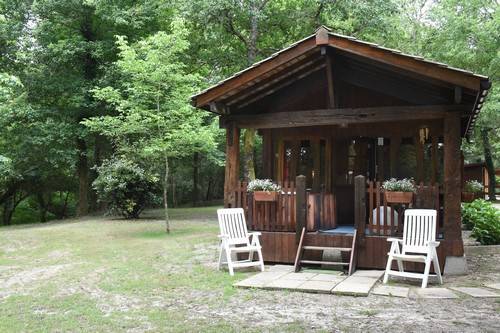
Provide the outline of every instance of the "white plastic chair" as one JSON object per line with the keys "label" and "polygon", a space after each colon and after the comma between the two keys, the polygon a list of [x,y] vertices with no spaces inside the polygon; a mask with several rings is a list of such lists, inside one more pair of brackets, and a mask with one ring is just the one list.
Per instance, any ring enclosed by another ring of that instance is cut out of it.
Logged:
{"label": "white plastic chair", "polygon": [[[248,232],[245,219],[243,208],[229,208],[227,209],[218,209],[217,211],[220,230],[219,238],[221,239],[219,261],[218,268],[220,269],[223,264],[227,264],[230,275],[234,275],[234,268],[242,267],[259,266],[264,272],[264,266],[260,243],[258,237],[262,234],[259,232]],[[248,259],[237,261],[237,253],[248,253]],[[255,251],[258,256],[258,261],[252,261]],[[225,262],[223,258],[224,254]]]}
{"label": "white plastic chair", "polygon": [[[390,275],[422,279],[422,288],[426,288],[428,280],[431,262],[432,263],[440,284],[443,283],[436,249],[440,243],[435,241],[436,233],[436,218],[437,214],[436,210],[420,209],[408,209],[404,212],[405,216],[403,235],[403,239],[390,238],[386,239],[392,243],[390,250],[388,254],[388,259],[385,273],[383,283],[387,283]],[[403,261],[417,262],[421,262],[425,264],[424,274],[408,272],[405,272],[403,268]],[[391,270],[393,260],[397,261],[399,271],[395,271]],[[400,244],[402,245],[400,250]]]}

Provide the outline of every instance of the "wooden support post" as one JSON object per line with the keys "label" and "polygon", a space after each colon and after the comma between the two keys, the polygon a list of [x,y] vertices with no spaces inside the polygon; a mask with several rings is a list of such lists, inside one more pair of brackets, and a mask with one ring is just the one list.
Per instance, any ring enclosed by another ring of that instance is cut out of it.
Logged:
{"label": "wooden support post", "polygon": [[378,144],[378,140],[377,138],[376,147],[376,160],[377,170],[376,172],[377,180],[381,182],[385,180],[384,163],[384,146]]}
{"label": "wooden support post", "polygon": [[423,182],[424,180],[424,146],[419,133],[418,131],[417,134],[414,138],[415,143],[416,161],[416,179],[417,183]]}
{"label": "wooden support post", "polygon": [[366,223],[366,183],[365,176],[359,175],[354,178],[354,218],[355,228],[357,231],[357,238],[364,238]]}
{"label": "wooden support post", "polygon": [[289,172],[289,179],[290,181],[294,181],[296,176],[297,176],[297,169],[300,157],[301,140],[294,140],[292,143],[292,147],[290,163]]}
{"label": "wooden support post", "polygon": [[401,142],[401,137],[399,136],[392,136],[390,139],[390,177],[398,178],[398,160],[399,150]]}
{"label": "wooden support post", "polygon": [[332,191],[332,172],[331,174],[332,166],[332,140],[331,138],[327,138],[325,146],[325,165],[324,169],[325,171],[324,179],[325,185],[325,191],[329,193]]}
{"label": "wooden support post", "polygon": [[322,178],[321,171],[321,166],[320,145],[320,141],[315,139],[316,140],[311,140],[311,149],[313,157],[313,173],[312,192],[316,192],[314,193],[320,192],[321,178]]}
{"label": "wooden support post", "polygon": [[265,178],[271,179],[273,176],[273,149],[272,132],[271,128],[262,130],[263,142],[263,147],[262,152],[263,156],[262,160],[263,166],[263,173]]}
{"label": "wooden support post", "polygon": [[296,242],[299,242],[302,230],[306,225],[307,210],[306,185],[306,177],[302,175],[296,176],[296,208],[295,206],[296,212]]}
{"label": "wooden support post", "polygon": [[439,139],[437,135],[433,135],[432,138],[431,158],[432,162],[432,169],[431,180],[432,184],[436,184],[438,182],[439,172],[439,160],[438,141]]}
{"label": "wooden support post", "polygon": [[283,139],[279,139],[277,143],[277,152],[275,166],[276,164],[276,176],[275,180],[281,183],[284,179],[283,175],[284,165],[285,156],[284,143]]}
{"label": "wooden support post", "polygon": [[460,146],[461,142],[460,133],[461,128],[460,119],[460,115],[455,113],[449,113],[444,120],[444,208],[444,228],[445,238],[449,240],[461,240],[461,173],[459,160],[461,155]]}
{"label": "wooden support post", "polygon": [[239,180],[239,149],[240,151],[239,142],[240,132],[239,128],[238,128],[233,125],[231,125],[226,128],[226,160],[225,171],[224,194],[224,207],[234,207],[236,203],[235,191]]}

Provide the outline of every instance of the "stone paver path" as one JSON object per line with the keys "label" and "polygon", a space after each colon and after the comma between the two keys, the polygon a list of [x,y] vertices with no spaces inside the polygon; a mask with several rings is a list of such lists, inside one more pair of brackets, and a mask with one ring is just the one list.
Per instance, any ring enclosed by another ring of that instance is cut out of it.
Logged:
{"label": "stone paver path", "polygon": [[380,284],[380,281],[384,274],[382,270],[358,270],[351,276],[347,276],[337,271],[306,269],[298,273],[293,272],[293,267],[286,265],[269,266],[265,272],[258,273],[244,280],[237,282],[233,286],[248,288],[279,289],[307,292],[357,296],[367,296],[371,294],[382,296],[409,298],[407,297],[426,299],[455,299],[462,295],[470,297],[500,298],[500,283],[494,282],[486,283],[484,288],[460,286],[446,288],[442,287],[430,287],[422,289],[415,285],[408,284],[408,286]]}
{"label": "stone paver path", "polygon": [[483,288],[471,287],[451,287],[451,289],[455,290],[473,297],[477,297],[481,298],[486,297],[491,297],[495,298],[496,297],[500,297],[500,293],[494,292]]}

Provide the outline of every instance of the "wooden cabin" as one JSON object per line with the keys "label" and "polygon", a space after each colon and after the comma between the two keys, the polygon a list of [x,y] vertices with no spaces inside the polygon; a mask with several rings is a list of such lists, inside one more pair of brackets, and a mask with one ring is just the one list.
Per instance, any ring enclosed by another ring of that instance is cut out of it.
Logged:
{"label": "wooden cabin", "polygon": [[[348,248],[354,243],[352,230],[356,230],[356,251],[357,267],[385,269],[389,245],[385,238],[401,234],[404,208],[433,208],[439,211],[439,229],[436,236],[442,242],[438,250],[442,267],[446,257],[463,257],[464,250],[461,235],[461,140],[469,134],[491,85],[486,77],[349,37],[333,33],[325,27],[320,27],[315,34],[305,38],[194,96],[191,100],[196,107],[219,114],[220,126],[226,129],[225,207],[244,207],[249,230],[261,231],[264,259],[268,262],[293,263],[297,252],[298,236],[304,226],[307,231],[306,241],[309,245]],[[260,174],[282,185],[282,190],[274,202],[256,202],[240,176],[240,133],[247,128],[257,129],[262,139],[262,168]],[[412,204],[404,205],[386,203],[380,183],[391,177],[412,177],[418,185]],[[318,253],[308,253],[309,258],[317,257]]]}

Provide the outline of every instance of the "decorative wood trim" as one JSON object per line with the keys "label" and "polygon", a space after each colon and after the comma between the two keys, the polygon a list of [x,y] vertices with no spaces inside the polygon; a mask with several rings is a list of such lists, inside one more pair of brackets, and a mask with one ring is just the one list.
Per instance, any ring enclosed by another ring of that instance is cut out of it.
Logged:
{"label": "decorative wood trim", "polygon": [[455,112],[459,113],[464,111],[468,108],[458,105],[430,105],[428,106],[394,106],[388,107],[354,108],[326,109],[270,113],[247,115],[230,115],[221,117],[221,126],[225,127],[225,123],[233,122],[242,128],[281,128],[311,126],[324,125],[340,125],[362,123],[368,123],[392,121],[441,119],[445,117],[447,112]]}

